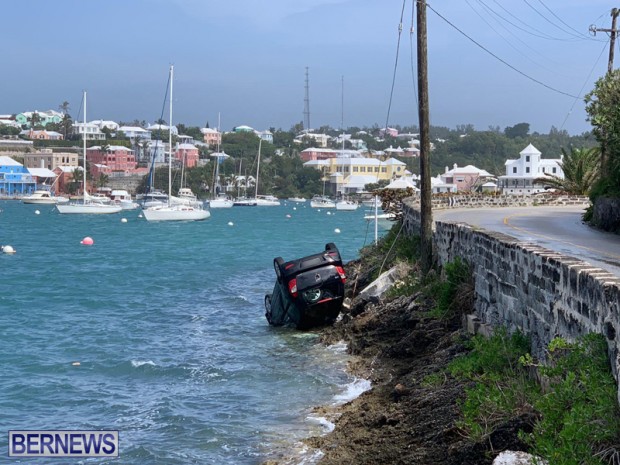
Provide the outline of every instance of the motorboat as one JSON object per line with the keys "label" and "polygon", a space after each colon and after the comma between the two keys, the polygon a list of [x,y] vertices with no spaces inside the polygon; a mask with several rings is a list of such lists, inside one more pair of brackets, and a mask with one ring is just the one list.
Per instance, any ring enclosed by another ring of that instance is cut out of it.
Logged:
{"label": "motorboat", "polygon": [[224,208],[231,208],[234,204],[233,200],[225,194],[221,194],[215,198],[208,201],[209,208],[213,209]]}
{"label": "motorboat", "polygon": [[111,203],[119,206],[124,210],[134,210],[139,208],[139,204],[133,200],[131,196],[127,190],[120,189],[116,189],[111,191]]}
{"label": "motorboat", "polygon": [[359,205],[357,202],[349,200],[342,199],[338,201],[337,201],[335,206],[337,211],[354,211],[358,209]]}
{"label": "motorboat", "polygon": [[198,199],[191,189],[187,187],[184,187],[179,189],[177,196],[171,197],[171,203],[174,204],[188,205],[196,207],[201,207],[204,205],[202,201]]}
{"label": "motorboat", "polygon": [[168,195],[160,190],[155,189],[143,194],[137,194],[136,199],[140,205],[144,208],[149,208],[155,206],[160,206],[168,204]]}
{"label": "motorboat", "polygon": [[281,204],[280,202],[275,196],[271,195],[257,195],[255,199],[257,203],[257,206],[280,206]]}
{"label": "motorboat", "polygon": [[235,200],[234,199],[233,205],[236,206],[257,206],[257,202],[255,198],[240,197]]}
{"label": "motorboat", "polygon": [[336,206],[336,202],[328,197],[316,195],[311,199],[310,204],[312,208],[335,208]]}
{"label": "motorboat", "polygon": [[111,198],[104,194],[105,193],[98,192],[93,194],[88,194],[91,200],[95,200],[100,202],[101,203],[106,204],[110,204],[111,202]]}
{"label": "motorboat", "polygon": [[59,197],[52,195],[51,191],[43,190],[35,190],[32,194],[28,196],[22,197],[22,203],[27,204],[51,204],[64,203],[69,201],[66,197]]}
{"label": "motorboat", "polygon": [[293,202],[299,203],[303,203],[307,201],[308,200],[302,197],[291,197],[287,199],[288,201]]}

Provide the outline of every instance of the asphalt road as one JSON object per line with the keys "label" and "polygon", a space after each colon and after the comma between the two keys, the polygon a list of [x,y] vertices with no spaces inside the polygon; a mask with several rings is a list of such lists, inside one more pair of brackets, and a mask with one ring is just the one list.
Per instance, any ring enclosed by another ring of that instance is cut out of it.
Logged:
{"label": "asphalt road", "polygon": [[582,260],[620,276],[620,236],[596,230],[583,223],[581,217],[584,211],[582,207],[514,207],[510,208],[460,209],[433,211],[434,220],[462,222],[489,230],[501,232],[523,241],[531,242],[551,250],[565,254]]}

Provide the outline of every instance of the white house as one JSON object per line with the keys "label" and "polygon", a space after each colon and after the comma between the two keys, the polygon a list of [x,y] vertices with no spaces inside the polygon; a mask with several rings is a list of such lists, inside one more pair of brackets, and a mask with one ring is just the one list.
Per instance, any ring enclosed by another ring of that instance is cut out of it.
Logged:
{"label": "white house", "polygon": [[534,180],[550,175],[558,176],[563,179],[564,175],[561,165],[562,158],[556,159],[542,159],[540,151],[530,144],[520,152],[520,158],[515,160],[510,159],[505,162],[506,170],[506,175],[499,177],[498,188],[505,194],[509,194],[526,195],[544,191],[544,185]]}
{"label": "white house", "polygon": [[118,127],[118,131],[123,132],[125,136],[131,139],[136,139],[151,140],[151,132],[138,126],[122,126]]}
{"label": "white house", "polygon": [[73,132],[81,136],[85,134],[86,140],[105,140],[106,138],[105,133],[102,132],[97,124],[93,123],[86,123],[74,122],[72,126],[73,128]]}

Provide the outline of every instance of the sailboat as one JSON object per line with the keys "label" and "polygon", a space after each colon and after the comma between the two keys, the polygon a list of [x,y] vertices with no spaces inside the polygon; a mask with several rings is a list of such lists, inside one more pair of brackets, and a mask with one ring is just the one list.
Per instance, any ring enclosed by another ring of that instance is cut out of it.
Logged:
{"label": "sailboat", "polygon": [[120,212],[123,209],[117,205],[107,204],[88,195],[86,187],[86,114],[86,91],[83,92],[83,102],[84,110],[83,114],[84,120],[83,147],[83,165],[82,169],[83,175],[83,198],[81,202],[63,203],[57,203],[56,208],[60,214],[111,214]]}
{"label": "sailboat", "polygon": [[234,202],[234,206],[277,206],[281,205],[280,201],[274,196],[270,195],[258,195],[259,176],[260,168],[260,159],[261,155],[262,139],[259,139],[259,145],[257,159],[257,168],[255,184],[255,194],[254,198],[239,199]]}
{"label": "sailboat", "polygon": [[167,204],[143,209],[143,215],[147,221],[194,221],[203,220],[210,217],[210,212],[198,206],[172,203],[172,118],[173,108],[172,104],[173,98],[173,84],[174,68],[171,64],[169,75],[169,91],[170,95],[169,106],[170,115],[169,128],[169,154],[168,199]]}
{"label": "sailboat", "polygon": [[213,185],[212,191],[213,197],[209,201],[209,208],[231,208],[233,205],[233,201],[225,192],[219,193],[219,166],[222,160],[230,157],[225,152],[220,152],[220,142],[221,138],[220,127],[220,118],[218,112],[218,127],[217,129],[219,134],[218,138],[217,151],[209,156],[214,157],[215,161]]}

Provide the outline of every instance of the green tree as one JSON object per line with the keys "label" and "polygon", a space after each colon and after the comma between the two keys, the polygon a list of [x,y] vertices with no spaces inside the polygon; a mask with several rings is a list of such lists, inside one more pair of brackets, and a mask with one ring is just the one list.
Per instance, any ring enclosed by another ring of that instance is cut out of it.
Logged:
{"label": "green tree", "polygon": [[559,164],[565,174],[563,178],[553,175],[537,179],[537,182],[543,183],[546,186],[555,188],[570,194],[579,195],[588,195],[594,184],[598,180],[599,174],[599,167],[600,153],[598,147],[590,148],[577,148],[571,147],[569,153],[562,148],[563,158]]}
{"label": "green tree", "polygon": [[519,123],[514,126],[510,127],[510,126],[505,128],[504,133],[507,137],[513,139],[518,137],[525,138],[529,133],[530,127],[529,123]]}
{"label": "green tree", "polygon": [[32,112],[31,116],[29,117],[28,118],[31,128],[35,129],[39,126],[41,122],[41,118],[39,114],[35,111],[36,112]]}
{"label": "green tree", "polygon": [[593,133],[600,144],[601,152],[601,173],[600,186],[596,189],[597,195],[605,195],[620,196],[620,70],[614,70],[598,80],[595,84],[595,88],[585,96],[586,110],[589,120],[593,127]]}
{"label": "green tree", "polygon": [[61,112],[65,115],[68,114],[69,108],[70,110],[70,105],[68,101],[63,101],[58,107]]}

